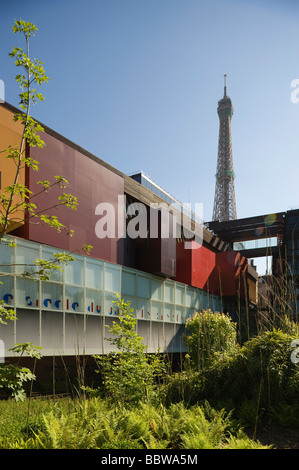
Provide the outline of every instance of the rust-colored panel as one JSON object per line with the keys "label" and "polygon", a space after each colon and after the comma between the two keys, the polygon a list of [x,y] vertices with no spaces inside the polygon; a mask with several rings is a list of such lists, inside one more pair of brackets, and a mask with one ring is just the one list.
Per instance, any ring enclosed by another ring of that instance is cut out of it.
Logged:
{"label": "rust-colored panel", "polygon": [[[64,176],[70,183],[62,191],[58,186],[32,199],[38,206],[38,211],[50,215],[55,215],[69,230],[74,229],[74,237],[69,237],[65,231],[59,233],[44,225],[26,224],[27,235],[30,240],[71,251],[79,251],[83,244],[93,245],[91,256],[97,258],[121,264],[123,260],[123,239],[118,239],[117,232],[118,196],[123,195],[124,189],[123,178],[51,135],[44,133],[42,137],[46,146],[42,149],[31,149],[31,157],[39,161],[39,172],[30,169],[28,178],[30,189],[36,194],[41,188],[37,181],[44,180],[53,181],[55,176]],[[100,216],[95,215],[95,209],[98,204],[104,202],[108,202],[112,204],[115,210],[116,218],[116,237],[100,239],[95,234],[95,225]],[[57,206],[59,197],[63,192],[70,193],[78,198],[78,206],[76,210],[69,209],[65,206]],[[18,233],[22,236],[25,232],[24,229]]]}
{"label": "rust-colored panel", "polygon": [[[21,142],[23,127],[19,122],[14,122],[13,119],[14,113],[11,111],[0,106],[0,150],[3,151],[10,145],[19,149]],[[16,166],[13,160],[6,158],[6,152],[0,154],[1,187],[0,192],[2,192],[4,188],[14,183],[16,172]],[[10,223],[7,232],[8,232],[21,225],[24,223],[24,211],[20,209],[11,214]],[[19,176],[18,183],[24,185],[25,181],[25,176],[24,169],[22,169]],[[23,202],[19,196],[15,196],[13,200],[13,205]]]}

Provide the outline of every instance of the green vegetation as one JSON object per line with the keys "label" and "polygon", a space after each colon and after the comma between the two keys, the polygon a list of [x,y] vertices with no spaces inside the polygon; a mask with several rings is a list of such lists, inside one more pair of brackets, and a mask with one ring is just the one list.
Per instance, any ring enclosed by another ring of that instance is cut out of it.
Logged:
{"label": "green vegetation", "polygon": [[10,350],[20,355],[18,360],[16,364],[12,363],[8,364],[2,363],[0,365],[0,389],[5,389],[10,391],[12,396],[16,401],[25,399],[26,395],[24,388],[24,383],[26,382],[35,380],[35,376],[33,372],[29,369],[20,365],[20,362],[23,355],[25,355],[28,357],[34,358],[36,365],[36,360],[41,358],[41,353],[37,350],[42,348],[35,346],[30,343],[18,343],[12,348]]}
{"label": "green vegetation", "polygon": [[[173,403],[183,402],[189,406],[207,399],[210,404],[216,407],[222,406],[227,410],[231,410],[235,419],[239,419],[243,426],[247,427],[255,432],[259,422],[274,422],[285,425],[299,427],[299,407],[298,403],[299,385],[299,369],[297,361],[291,360],[296,356],[293,344],[298,344],[298,330],[297,325],[290,320],[283,319],[281,328],[273,328],[269,331],[265,330],[252,337],[242,345],[234,344],[234,334],[233,329],[224,329],[228,334],[226,340],[229,348],[221,354],[219,348],[214,348],[214,354],[210,353],[215,343],[216,330],[215,323],[224,321],[217,313],[212,321],[198,323],[198,316],[194,319],[198,328],[195,335],[193,326],[191,338],[187,338],[187,344],[194,346],[193,334],[197,337],[205,336],[204,342],[211,338],[211,346],[207,366],[198,369],[198,359],[193,354],[187,363],[188,367],[182,372],[172,375],[166,387],[167,401]],[[208,324],[212,324],[212,331],[209,332]],[[209,317],[214,314],[209,312]]]}
{"label": "green vegetation", "polygon": [[61,399],[57,400],[42,398],[32,400],[30,417],[27,421],[27,402],[0,401],[0,448],[5,449],[161,449],[196,449],[267,448],[256,441],[249,439],[241,429],[224,410],[215,411],[207,403],[201,406],[197,405],[189,408],[181,403],[171,405],[167,407],[161,404],[153,405],[144,403],[128,408],[116,405],[112,407],[110,401],[96,397],[80,400]]}
{"label": "green vegetation", "polygon": [[197,314],[192,318],[187,320],[186,329],[190,334],[186,337],[186,341],[190,360],[193,369],[201,370],[206,368],[216,361],[219,356],[229,356],[236,352],[237,348],[236,333],[236,326],[228,315],[218,313],[218,312],[213,313],[211,310],[206,310]]}
{"label": "green vegetation", "polygon": [[[263,449],[270,448],[251,438],[259,420],[273,421],[281,425],[299,427],[299,407],[297,400],[299,389],[299,371],[296,361],[290,360],[295,349],[290,345],[296,337],[296,326],[289,322],[286,331],[275,329],[261,333],[239,346],[236,341],[236,328],[229,316],[207,311],[197,315],[188,322],[186,344],[190,346],[182,371],[174,373],[167,368],[167,359],[160,354],[150,358],[146,354],[146,349],[136,331],[136,319],[130,305],[119,296],[115,302],[118,312],[118,318],[109,329],[109,340],[115,347],[115,352],[103,357],[95,356],[95,364],[102,380],[98,388],[94,389],[83,386],[80,398],[30,398],[19,402],[12,399],[0,401],[0,448],[27,449],[230,449]],[[220,324],[223,329],[221,335],[219,330]],[[197,343],[201,353],[195,349]]]}
{"label": "green vegetation", "polygon": [[95,356],[103,381],[103,386],[101,392],[106,397],[113,403],[121,404],[126,406],[138,404],[141,401],[148,401],[158,395],[160,390],[155,381],[164,375],[166,371],[164,361],[157,355],[148,357],[146,353],[147,346],[143,343],[143,338],[138,335],[136,331],[136,320],[133,309],[129,307],[131,302],[125,303],[117,293],[117,298],[114,302],[119,313],[118,317],[118,321],[113,321],[113,326],[107,329],[111,336],[107,339],[115,349],[116,351],[104,356]]}

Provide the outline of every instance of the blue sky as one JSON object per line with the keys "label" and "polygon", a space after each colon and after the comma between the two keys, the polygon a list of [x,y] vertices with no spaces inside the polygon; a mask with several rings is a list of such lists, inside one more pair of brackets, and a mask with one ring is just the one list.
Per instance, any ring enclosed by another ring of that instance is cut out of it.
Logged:
{"label": "blue sky", "polygon": [[183,202],[202,202],[205,221],[211,220],[215,186],[219,122],[217,114],[217,101],[223,97],[223,74],[228,74],[227,88],[234,107],[232,130],[236,197],[238,218],[287,210],[299,206],[299,134],[298,129],[299,105],[291,102],[291,81],[299,77],[299,2],[295,0],[63,0],[40,1],[2,0],[0,22],[0,78],[5,82],[5,99],[12,104],[18,106],[18,87],[14,80],[16,69],[8,53],[15,45],[23,47],[22,36],[12,34],[12,28],[15,18],[33,22],[40,29],[31,42],[31,55],[44,61],[50,81],[41,88],[46,101],[33,107],[32,116],[127,174],[142,170],[165,189]]}

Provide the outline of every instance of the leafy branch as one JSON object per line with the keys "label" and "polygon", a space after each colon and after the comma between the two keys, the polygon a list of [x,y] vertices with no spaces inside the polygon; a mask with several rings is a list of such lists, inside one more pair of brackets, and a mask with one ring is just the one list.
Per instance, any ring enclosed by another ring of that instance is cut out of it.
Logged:
{"label": "leafy branch", "polygon": [[[67,228],[59,221],[57,216],[44,213],[64,205],[69,209],[74,211],[77,207],[77,198],[64,190],[68,184],[67,179],[62,176],[55,176],[53,181],[46,180],[37,182],[41,189],[33,193],[21,180],[27,167],[34,171],[39,171],[39,162],[31,157],[28,150],[35,147],[42,149],[45,144],[40,135],[44,130],[42,126],[30,116],[30,105],[44,100],[43,95],[36,88],[49,80],[43,67],[43,62],[37,59],[31,60],[29,52],[29,40],[38,30],[34,24],[18,19],[13,26],[13,32],[23,34],[26,46],[24,51],[19,47],[14,47],[9,56],[15,59],[15,65],[21,70],[15,78],[21,89],[19,96],[19,106],[21,111],[14,114],[13,121],[23,126],[19,145],[10,145],[0,153],[5,155],[7,162],[15,171],[10,182],[0,193],[0,243],[7,243],[10,248],[16,246],[14,241],[4,236],[20,224],[28,223],[43,224],[59,232]],[[23,399],[25,395],[22,382],[35,379],[35,375],[29,369],[19,366],[19,360],[17,364],[0,364],[0,388],[10,389],[15,399]],[[58,253],[52,255],[52,259],[35,259],[32,271],[29,265],[25,265],[27,269],[22,273],[22,277],[46,281],[50,279],[51,271],[62,270],[67,263],[75,260],[71,253]],[[40,210],[36,201],[39,196],[53,189],[55,187],[62,190],[56,202],[46,209]],[[20,358],[25,355],[33,357],[35,361],[41,357],[32,343],[22,343],[14,346],[11,350],[15,353],[20,354]],[[0,305],[0,325],[5,325],[9,321],[16,320],[16,312],[2,299]],[[86,244],[82,246],[86,254],[89,254],[92,247]],[[11,273],[1,273],[1,276],[11,276]],[[68,235],[72,236],[73,231],[69,230]]]}
{"label": "leafy branch", "polygon": [[[16,113],[13,118],[13,122],[20,122],[23,128],[20,145],[16,146],[9,145],[6,150],[6,158],[15,162],[16,169],[12,184],[8,185],[0,194],[0,241],[17,220],[24,223],[33,218],[39,218],[40,223],[44,223],[58,232],[66,228],[56,217],[44,214],[32,200],[41,194],[57,186],[64,188],[68,185],[68,181],[62,176],[55,176],[53,182],[45,180],[36,182],[43,188],[34,195],[28,187],[20,182],[21,173],[26,166],[37,172],[39,168],[39,162],[28,155],[27,148],[32,147],[44,148],[44,142],[39,135],[44,131],[42,126],[30,116],[30,105],[44,100],[44,96],[34,87],[41,85],[49,80],[43,67],[43,62],[37,59],[31,60],[29,53],[29,38],[35,35],[37,28],[33,23],[17,20],[13,27],[13,32],[24,34],[26,45],[25,53],[20,47],[14,47],[9,56],[15,59],[15,65],[22,70],[15,78],[21,88],[19,105],[22,112]],[[58,198],[57,203],[46,209],[46,211],[64,205],[73,210],[77,209],[77,197],[64,192]],[[22,216],[18,215],[21,210]],[[72,235],[71,231],[67,232]]]}

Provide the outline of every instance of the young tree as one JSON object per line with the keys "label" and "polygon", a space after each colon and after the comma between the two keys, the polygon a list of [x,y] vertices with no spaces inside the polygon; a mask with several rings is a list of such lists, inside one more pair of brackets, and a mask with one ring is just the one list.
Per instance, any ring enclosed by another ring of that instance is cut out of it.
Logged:
{"label": "young tree", "polygon": [[128,406],[137,404],[154,398],[158,393],[158,389],[156,381],[164,375],[166,369],[164,360],[157,355],[149,357],[146,352],[147,347],[143,343],[143,338],[139,336],[136,330],[136,318],[134,315],[134,311],[130,306],[130,302],[125,302],[117,292],[117,300],[113,302],[117,308],[118,316],[118,321],[113,321],[112,326],[107,328],[112,337],[106,339],[110,342],[112,346],[116,347],[116,351],[103,356],[94,356],[102,375],[104,388],[106,394],[112,402]]}
{"label": "young tree", "polygon": [[[6,158],[13,161],[15,165],[15,174],[12,183],[1,192],[0,205],[0,240],[10,229],[10,227],[14,221],[14,215],[18,220],[20,211],[25,214],[25,219],[34,218],[47,224],[58,231],[66,227],[54,216],[51,217],[40,213],[36,205],[32,200],[41,192],[48,191],[54,186],[58,186],[63,189],[67,186],[68,182],[63,176],[55,176],[53,181],[38,181],[42,188],[39,193],[34,194],[25,185],[20,182],[20,175],[25,166],[29,167],[38,172],[39,161],[33,159],[28,156],[27,147],[36,147],[43,148],[44,143],[40,136],[44,130],[40,124],[30,116],[30,105],[43,100],[43,95],[33,87],[37,85],[39,86],[48,80],[43,67],[43,63],[37,59],[31,60],[29,53],[29,38],[37,32],[37,27],[31,23],[20,20],[15,22],[13,29],[14,33],[23,33],[26,43],[26,49],[25,53],[20,47],[14,47],[12,51],[9,55],[15,59],[15,66],[22,68],[21,73],[16,75],[16,80],[20,85],[21,91],[19,95],[20,100],[19,105],[22,112],[16,113],[13,118],[15,122],[20,122],[23,127],[20,146],[9,145],[7,149],[2,152],[6,152]],[[75,209],[77,205],[77,198],[70,194],[62,193],[59,197],[57,205],[66,204],[70,209]]]}
{"label": "young tree", "polygon": [[[40,86],[49,79],[45,72],[42,62],[37,59],[31,60],[29,52],[29,39],[36,34],[37,28],[34,24],[20,20],[16,20],[13,26],[13,32],[22,34],[25,38],[26,50],[15,46],[9,56],[15,59],[15,65],[21,71],[15,77],[20,86],[19,101],[20,112],[15,113],[13,121],[21,125],[22,131],[19,145],[10,145],[2,151],[2,158],[6,158],[6,163],[15,169],[10,184],[0,191],[0,243],[6,243],[10,246],[14,245],[10,238],[4,236],[21,223],[45,224],[58,232],[65,230],[71,237],[73,233],[55,216],[49,216],[46,212],[54,207],[65,205],[71,210],[75,210],[77,206],[77,197],[64,191],[69,182],[62,176],[55,176],[52,181],[39,181],[40,191],[34,193],[25,185],[22,177],[26,167],[38,172],[40,162],[30,157],[28,149],[34,147],[43,148],[44,142],[39,135],[45,131],[40,124],[30,116],[31,105],[44,100],[43,95],[37,91],[36,86]],[[48,260],[36,259],[31,270],[29,265],[24,272],[23,277],[48,280],[52,271],[57,269],[62,270],[66,263],[75,260],[71,253],[56,253]],[[15,397],[24,397],[22,383],[35,377],[29,370],[18,365],[8,365],[0,364],[0,386],[12,389]],[[56,203],[44,211],[40,211],[34,199],[42,193],[50,191],[55,186],[62,189]],[[0,324],[6,324],[7,320],[16,320],[16,312],[1,299],[0,304]],[[30,343],[24,343],[12,348],[15,352],[36,358],[40,357],[39,353],[33,353],[35,347]],[[89,253],[92,247],[88,245],[83,245],[84,252]]]}
{"label": "young tree", "polygon": [[[15,114],[13,120],[21,124],[23,130],[19,146],[10,144],[6,149],[1,151],[5,156],[8,164],[12,161],[16,167],[12,182],[1,191],[0,196],[0,242],[12,245],[12,242],[4,236],[13,229],[16,223],[21,221],[39,224],[45,224],[58,232],[65,230],[70,237],[74,232],[70,230],[55,216],[46,215],[45,211],[40,211],[34,201],[41,193],[50,191],[56,185],[62,190],[55,205],[47,208],[46,211],[65,204],[70,210],[75,210],[77,206],[77,197],[63,191],[69,183],[62,175],[54,176],[53,181],[39,181],[40,191],[33,193],[21,180],[22,173],[26,166],[37,172],[39,168],[39,162],[29,156],[27,149],[34,147],[43,148],[44,142],[39,135],[45,131],[40,124],[30,116],[31,105],[44,100],[43,96],[35,87],[40,86],[49,80],[43,67],[43,62],[37,59],[31,60],[29,52],[29,41],[38,29],[34,24],[20,20],[16,20],[13,26],[13,32],[22,34],[25,38],[26,50],[15,46],[9,56],[15,59],[15,65],[22,70],[15,77],[21,88],[19,95],[19,104],[21,111]],[[24,275],[28,277],[35,276],[47,280],[52,269],[61,269],[67,262],[75,260],[71,254],[57,253],[49,260],[37,259],[34,264],[34,271],[27,270]],[[0,320],[12,319],[13,312],[2,303],[0,310]],[[86,244],[82,247],[88,254],[92,247]]]}

